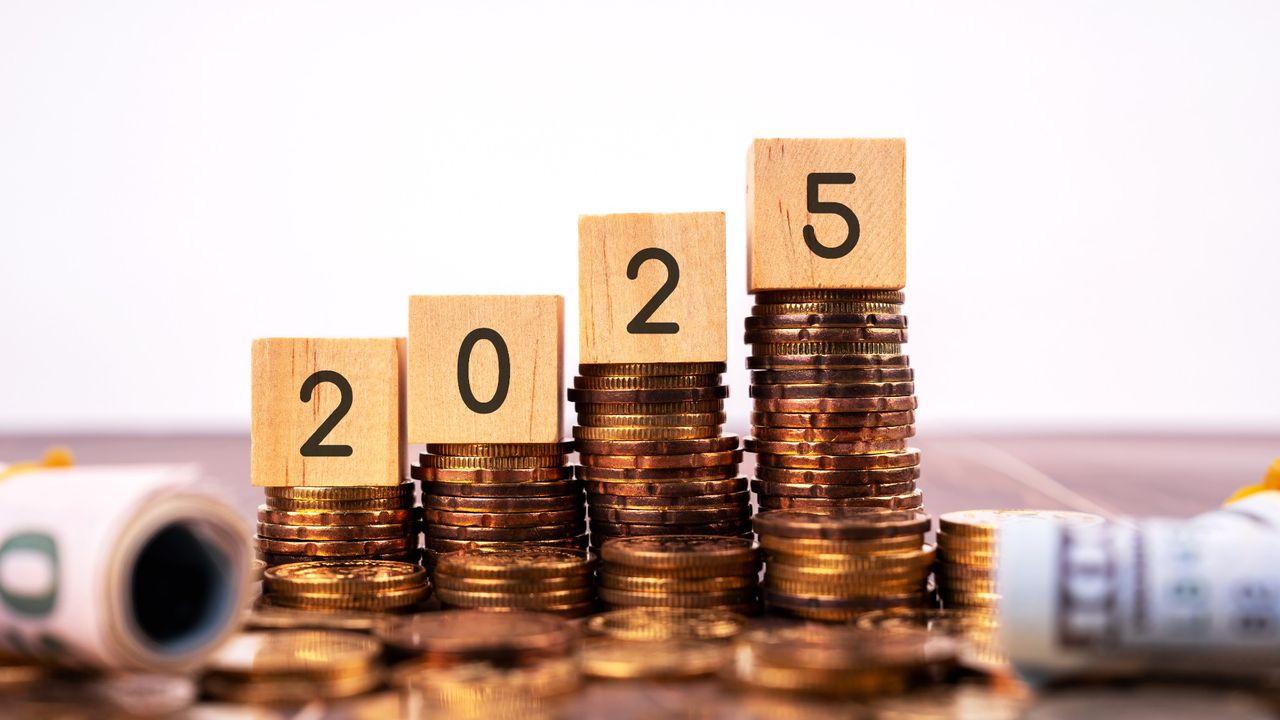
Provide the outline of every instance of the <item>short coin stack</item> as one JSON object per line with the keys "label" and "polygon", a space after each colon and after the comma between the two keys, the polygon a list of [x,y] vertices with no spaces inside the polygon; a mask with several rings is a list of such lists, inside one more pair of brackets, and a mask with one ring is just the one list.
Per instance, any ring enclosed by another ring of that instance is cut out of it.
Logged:
{"label": "short coin stack", "polygon": [[979,609],[994,612],[1000,596],[996,583],[996,546],[998,529],[1001,523],[1012,519],[1023,521],[1051,521],[1077,525],[1089,525],[1103,522],[1103,518],[1097,515],[1079,512],[1022,509],[1018,510],[972,510],[947,513],[940,516],[937,540],[938,560],[936,571],[939,593],[946,607]]}
{"label": "short coin stack", "polygon": [[320,559],[381,559],[418,563],[420,531],[415,496],[416,483],[410,481],[391,486],[312,487],[304,486],[265,488],[265,504],[259,507],[256,544],[259,558],[269,565]]}
{"label": "short coin stack", "polygon": [[599,574],[599,594],[602,601],[612,607],[713,608],[751,615],[758,610],[757,583],[760,565],[760,552],[749,539],[728,537],[692,535],[673,535],[611,539],[601,547],[602,562]]}
{"label": "short coin stack", "polygon": [[893,511],[862,508],[829,510],[823,513],[789,510],[762,512],[754,521],[766,559],[764,598],[766,607],[797,617],[827,621],[847,621],[869,611],[905,607],[921,607],[927,602],[926,587],[934,557],[934,547],[924,545],[924,536],[932,524],[928,515],[914,510]]}
{"label": "short coin stack", "polygon": [[449,607],[494,611],[528,610],[552,613],[567,617],[582,617],[595,609],[593,580],[594,562],[578,551],[545,547],[530,546],[516,549],[465,549],[442,555],[436,561],[434,575],[442,603]]}
{"label": "short coin stack", "polygon": [[695,534],[742,535],[750,532],[750,504],[747,481],[738,477],[738,466],[742,458],[738,436],[722,435],[724,401],[729,391],[720,378],[726,367],[722,362],[677,363],[583,364],[568,395],[576,407],[578,423],[573,432],[581,460],[578,475],[587,485],[592,543],[597,548],[610,538],[650,535]]}
{"label": "short coin stack", "polygon": [[424,525],[428,568],[440,554],[472,547],[493,547],[513,544],[585,549],[587,543],[583,492],[567,462],[572,442],[501,444],[429,444],[411,474],[423,482]]}
{"label": "short coin stack", "polygon": [[755,489],[761,509],[817,509],[840,507],[920,508],[923,500],[914,483],[919,476],[919,452],[906,446],[914,431],[914,375],[902,345],[907,341],[906,318],[901,312],[903,293],[889,290],[776,290],[757,293],[752,315],[745,320],[745,341],[751,345],[752,438],[746,441],[746,450],[757,453]]}
{"label": "short coin stack", "polygon": [[307,630],[245,632],[231,638],[210,660],[202,680],[202,689],[208,695],[217,699],[251,704],[268,703],[305,704],[316,700],[350,697],[372,690],[382,682],[381,669],[378,662],[381,645],[377,640],[362,634],[334,631]]}
{"label": "short coin stack", "polygon": [[263,588],[273,605],[319,611],[348,611],[385,612],[404,611],[419,605],[429,596],[431,589],[425,570],[417,564],[376,560],[340,560],[291,563],[274,566],[264,571]]}

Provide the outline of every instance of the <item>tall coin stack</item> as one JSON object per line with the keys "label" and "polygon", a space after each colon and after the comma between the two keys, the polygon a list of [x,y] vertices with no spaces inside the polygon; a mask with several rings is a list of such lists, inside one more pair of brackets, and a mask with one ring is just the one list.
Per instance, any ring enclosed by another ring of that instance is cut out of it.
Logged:
{"label": "tall coin stack", "polygon": [[746,441],[746,450],[757,453],[754,488],[761,509],[821,509],[843,507],[920,508],[923,499],[914,482],[919,476],[919,451],[907,447],[907,440],[914,435],[915,399],[912,370],[902,348],[907,339],[907,319],[901,312],[903,293],[889,290],[774,290],[757,293],[752,315],[745,320],[745,341],[751,345],[752,438]]}
{"label": "tall coin stack", "polygon": [[501,547],[507,545],[540,545],[585,550],[587,541],[582,486],[575,481],[566,457],[572,450],[572,442],[547,443],[481,444],[429,444],[411,473],[423,482],[423,509],[427,565],[432,568],[439,554],[474,547]]}
{"label": "tall coin stack", "polygon": [[632,536],[697,534],[750,536],[750,501],[746,478],[738,478],[738,466],[742,458],[738,436],[723,435],[724,402],[729,390],[720,380],[726,364],[719,362],[676,363],[583,364],[568,395],[576,407],[578,423],[573,430],[580,459],[577,474],[587,485],[592,545],[598,549],[607,539]]}
{"label": "tall coin stack", "polygon": [[415,495],[416,483],[407,481],[393,486],[302,486],[265,488],[265,504],[259,507],[256,544],[259,558],[270,566],[301,561],[328,559],[388,560],[419,563],[419,526]]}
{"label": "tall coin stack", "polygon": [[861,508],[813,512],[785,510],[761,512],[754,521],[766,559],[763,597],[767,608],[811,620],[846,621],[873,610],[920,607],[927,603],[926,586],[934,558],[934,548],[923,543],[932,522],[927,514],[912,510],[895,511]]}
{"label": "tall coin stack", "polygon": [[592,583],[595,562],[574,550],[535,546],[515,549],[466,549],[440,555],[434,568],[440,600],[449,607],[496,611],[526,610],[551,613],[567,617],[581,617],[595,610],[595,590]]}
{"label": "tall coin stack", "polygon": [[599,575],[599,596],[610,607],[693,608],[726,610],[743,614],[753,614],[758,610],[757,587],[760,564],[760,550],[748,539],[716,536],[671,535],[643,537],[618,538],[607,541],[601,548],[602,562]]}

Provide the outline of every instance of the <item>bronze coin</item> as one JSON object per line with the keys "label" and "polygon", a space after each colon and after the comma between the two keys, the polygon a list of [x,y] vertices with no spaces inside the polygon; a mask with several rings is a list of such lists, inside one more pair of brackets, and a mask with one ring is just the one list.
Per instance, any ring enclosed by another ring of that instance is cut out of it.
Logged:
{"label": "bronze coin", "polygon": [[657,376],[670,375],[723,374],[728,366],[723,362],[682,362],[680,363],[625,363],[579,364],[579,373],[584,376],[636,376],[653,375]]}
{"label": "bronze coin", "polygon": [[887,511],[876,509],[849,508],[827,513],[821,513],[787,510],[775,510],[758,514],[753,523],[757,533],[783,537],[831,540],[864,540],[922,534],[929,531],[932,525],[932,518],[925,513],[917,511]]}
{"label": "bronze coin", "polygon": [[639,375],[575,376],[573,387],[582,390],[655,390],[714,387],[721,384],[721,374],[684,374],[680,375],[646,376]]}
{"label": "bronze coin", "polygon": [[584,416],[609,415],[637,415],[660,416],[690,414],[719,413],[724,411],[724,400],[714,400],[679,402],[574,402],[577,415]]}
{"label": "bronze coin", "polygon": [[599,593],[601,601],[613,606],[630,607],[638,606],[703,608],[752,602],[756,596],[755,588],[691,593],[668,593],[620,590],[602,587]]}
{"label": "bronze coin", "polygon": [[833,508],[879,508],[895,510],[921,509],[923,496],[920,490],[912,490],[901,494],[878,495],[846,498],[774,496],[760,496],[759,501],[760,511],[787,509],[822,511]]}
{"label": "bronze coin", "polygon": [[416,511],[409,509],[354,511],[305,510],[299,511],[289,511],[270,508],[261,504],[258,509],[258,518],[260,522],[285,525],[341,526],[362,525],[375,525],[410,522],[416,518]]}
{"label": "bronze coin", "polygon": [[732,507],[749,506],[750,496],[747,491],[725,494],[710,494],[676,497],[651,496],[647,495],[635,496],[593,493],[591,497],[591,507],[596,508],[638,509],[649,508],[671,508],[688,509],[700,507]]}
{"label": "bronze coin", "polygon": [[503,541],[489,540],[456,540],[444,538],[425,538],[424,545],[428,550],[439,553],[448,553],[466,549],[518,550],[529,547],[542,547],[584,550],[588,545],[589,537],[584,533],[576,536],[538,540]]}
{"label": "bronze coin", "polygon": [[363,556],[388,555],[397,553],[406,554],[418,546],[418,535],[414,534],[390,539],[362,540],[287,540],[258,537],[256,543],[259,551],[270,554],[316,557]]}
{"label": "bronze coin", "polygon": [[593,522],[598,520],[610,523],[629,524],[658,524],[662,525],[681,524],[705,524],[727,522],[750,518],[751,510],[750,505],[737,505],[724,508],[642,508],[638,509],[606,507],[592,505],[587,512]]}
{"label": "bronze coin", "polygon": [[664,502],[668,499],[691,498],[735,494],[745,491],[748,487],[748,479],[741,477],[720,480],[689,480],[673,482],[623,481],[586,481],[586,488],[591,497],[620,498],[650,498],[657,502]]}
{"label": "bronze coin", "polygon": [[583,514],[582,508],[536,512],[459,512],[430,509],[424,510],[424,521],[428,526],[445,525],[457,527],[507,529],[534,527],[559,526],[581,521]]}
{"label": "bronze coin", "polygon": [[574,437],[578,442],[603,441],[609,442],[618,441],[662,441],[715,438],[721,435],[721,424],[705,426],[611,427],[585,427],[575,426],[572,431]]}
{"label": "bronze coin", "polygon": [[874,352],[868,353],[862,352],[839,354],[825,354],[808,352],[789,355],[752,355],[747,358],[747,366],[750,370],[837,369],[875,367],[909,367],[909,357],[900,353],[902,348],[898,347],[893,353]]}
{"label": "bronze coin", "polygon": [[567,459],[565,455],[555,454],[551,455],[509,456],[490,457],[481,456],[436,455],[423,453],[419,457],[419,465],[424,468],[434,468],[458,470],[505,470],[560,467],[566,464]]}
{"label": "bronze coin", "polygon": [[495,457],[561,456],[573,452],[573,443],[568,441],[545,443],[427,443],[426,448],[428,453],[437,455]]}
{"label": "bronze coin", "polygon": [[772,370],[759,370],[751,372],[751,383],[766,385],[791,384],[843,384],[901,382],[911,382],[914,378],[914,371],[908,367],[867,367],[865,368],[831,369]]}
{"label": "bronze coin", "polygon": [[407,511],[412,509],[415,499],[411,495],[406,497],[349,501],[297,500],[267,496],[264,500],[265,507],[274,511],[299,512],[326,511],[355,511],[364,512]]}
{"label": "bronze coin", "polygon": [[740,441],[738,435],[726,435],[717,437],[700,439],[637,441],[614,441],[610,440],[594,441],[583,440],[578,443],[579,452],[587,454],[614,455],[678,455],[723,452],[738,449]]}
{"label": "bronze coin", "polygon": [[865,327],[808,327],[777,329],[749,329],[744,334],[744,342],[755,345],[762,344],[783,344],[817,342],[824,343],[904,343],[908,341],[908,331],[904,328],[882,327]]}
{"label": "bronze coin", "polygon": [[753,427],[852,429],[907,426],[914,424],[914,413],[910,411],[893,412],[793,413],[754,412],[751,416]]}
{"label": "bronze coin", "polygon": [[749,397],[762,399],[843,398],[889,397],[910,395],[914,393],[914,383],[908,382],[899,383],[817,384],[764,385],[754,384],[750,386]]}
{"label": "bronze coin", "polygon": [[915,481],[879,484],[832,484],[782,483],[759,481],[753,481],[750,488],[761,498],[770,497],[813,498],[836,499],[897,495],[913,492],[916,488]]}
{"label": "bronze coin", "polygon": [[756,478],[761,481],[781,483],[858,486],[863,485],[881,485],[913,481],[920,477],[921,471],[919,465],[902,468],[887,468],[852,470],[824,470],[797,468],[784,468],[772,467],[758,462],[755,469]]}
{"label": "bronze coin", "polygon": [[677,578],[624,575],[617,575],[610,573],[601,573],[599,587],[626,591],[659,593],[663,594],[717,592],[754,588],[758,583],[754,575],[733,575],[687,578]]}
{"label": "bronze coin", "polygon": [[[601,553],[602,561],[622,566],[655,569],[671,569],[695,566],[702,567],[739,566],[745,563],[759,563],[761,553],[751,542],[733,538],[693,535],[669,535],[665,537],[620,539],[605,543]],[[621,568],[614,567],[615,572]]]}
{"label": "bronze coin", "polygon": [[585,520],[575,521],[552,526],[536,527],[464,527],[440,524],[428,524],[424,529],[426,537],[433,539],[474,540],[518,541],[566,539],[586,532]]}
{"label": "bronze coin", "polygon": [[577,421],[578,426],[608,428],[631,428],[654,427],[695,427],[718,426],[724,424],[727,418],[724,412],[709,412],[705,413],[675,413],[662,415],[640,414],[600,415],[578,414]]}
{"label": "bronze coin", "polygon": [[736,535],[750,531],[752,527],[749,520],[719,522],[715,523],[679,524],[612,523],[592,519],[591,526],[593,541],[596,535],[615,537],[626,537],[656,535],[691,534],[720,535]]}
{"label": "bronze coin", "polygon": [[523,512],[538,512],[568,510],[583,507],[584,499],[581,493],[542,497],[501,497],[495,498],[460,496],[449,496],[425,494],[423,498],[423,507],[429,509],[460,512],[495,512],[500,513]]}
{"label": "bronze coin", "polygon": [[862,455],[793,455],[757,454],[758,463],[780,468],[839,470],[860,470],[902,468],[919,465],[920,453],[918,449],[909,448],[902,452],[892,452]]}
{"label": "bronze coin", "polygon": [[[314,560],[315,556],[271,553],[259,551],[255,552],[255,557],[271,567],[280,565]],[[420,554],[416,548],[407,552],[396,552],[353,556],[363,560],[385,560],[415,564],[420,562]]]}
{"label": "bronze coin", "polygon": [[466,497],[489,497],[498,498],[521,497],[545,497],[569,495],[575,495],[582,490],[582,483],[574,478],[541,482],[516,482],[512,483],[500,482],[428,482],[423,485],[423,495],[436,495]]}
{"label": "bronze coin", "polygon": [[871,289],[853,289],[832,288],[828,289],[786,289],[761,291],[755,294],[755,302],[759,304],[850,301],[877,302],[900,304],[905,303],[905,294],[899,290]]}
{"label": "bronze coin", "polygon": [[903,440],[915,436],[915,425],[845,429],[769,427],[757,427],[753,429],[754,440],[771,442],[842,443],[893,440]]}
{"label": "bronze coin", "polygon": [[568,389],[567,396],[570,402],[592,404],[702,402],[722,399],[728,397],[728,386],[718,385],[713,387],[652,390],[584,390],[573,388]]}
{"label": "bronze coin", "polygon": [[742,461],[743,454],[741,450],[695,453],[679,455],[598,455],[586,454],[580,455],[579,462],[583,467],[625,469],[670,469],[719,466],[731,466]]}
{"label": "bronze coin", "polygon": [[554,467],[522,468],[501,470],[472,468],[468,469],[449,469],[413,466],[411,470],[411,477],[428,482],[497,483],[522,483],[564,480],[572,477],[572,467],[562,464]]}
{"label": "bronze coin", "polygon": [[869,598],[865,597],[858,598],[827,597],[811,595],[796,596],[783,594],[766,588],[763,592],[763,600],[767,606],[798,610],[849,610],[866,611],[890,608],[923,606],[927,600],[923,589],[916,592],[895,594]]}
{"label": "bronze coin", "polygon": [[763,441],[749,438],[746,442],[746,450],[752,452],[785,455],[840,455],[894,452],[905,450],[907,446],[907,440],[865,440],[850,442],[797,442]]}
{"label": "bronze coin", "polygon": [[[506,593],[520,595],[540,592],[587,588],[591,586],[591,575],[586,572],[573,575],[551,576],[534,579],[522,578],[501,578],[473,577],[467,574],[464,568],[451,568],[451,572],[444,572],[444,565],[450,556],[446,554],[441,556],[437,563],[434,578],[435,587],[440,590]],[[585,564],[585,559],[580,558],[579,562]],[[570,550],[563,550],[567,554],[572,554]]]}
{"label": "bronze coin", "polygon": [[785,314],[754,314],[745,318],[745,330],[809,328],[876,327],[905,329],[907,325],[907,316],[901,314],[881,313],[789,313]]}
{"label": "bronze coin", "polygon": [[753,407],[754,412],[827,413],[858,412],[890,412],[913,411],[917,408],[918,402],[915,396],[874,397],[769,399],[754,398]]}
{"label": "bronze coin", "polygon": [[809,356],[822,355],[830,356],[847,355],[902,355],[903,343],[897,342],[843,342],[821,341],[802,341],[796,342],[754,343],[750,345],[751,356],[784,356],[805,355]]}
{"label": "bronze coin", "polygon": [[413,498],[415,487],[413,482],[402,482],[394,485],[360,486],[298,486],[264,487],[265,498],[315,502],[357,502],[371,500],[388,500]]}
{"label": "bronze coin", "polygon": [[574,469],[578,478],[585,481],[607,482],[622,481],[675,482],[691,481],[730,480],[736,476],[737,468],[734,464],[679,468],[614,468],[579,466]]}
{"label": "bronze coin", "polygon": [[295,525],[258,522],[257,533],[260,537],[287,540],[369,540],[403,538],[409,530],[405,523],[339,526],[335,525]]}
{"label": "bronze coin", "polygon": [[837,301],[821,301],[797,303],[776,303],[768,304],[756,303],[751,309],[752,316],[827,314],[873,314],[902,315],[902,304],[849,300],[839,300]]}

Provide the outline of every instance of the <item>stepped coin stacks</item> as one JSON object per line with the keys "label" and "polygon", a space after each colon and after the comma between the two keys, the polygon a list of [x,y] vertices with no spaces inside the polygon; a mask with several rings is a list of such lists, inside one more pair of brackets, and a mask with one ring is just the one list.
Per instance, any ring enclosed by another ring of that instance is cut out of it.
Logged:
{"label": "stepped coin stacks", "polygon": [[413,563],[419,562],[419,530],[414,495],[417,483],[405,482],[397,486],[297,487],[267,487],[265,504],[258,508],[257,544],[258,556],[270,566],[317,559],[334,559],[389,560]]}
{"label": "stepped coin stacks", "polygon": [[569,617],[581,617],[595,610],[593,581],[594,562],[578,551],[548,547],[525,547],[508,549],[468,549],[440,555],[434,568],[440,599],[446,606],[496,611],[527,610],[551,613]]}
{"label": "stepped coin stacks", "polygon": [[757,582],[760,566],[760,553],[751,540],[740,538],[687,535],[671,535],[611,539],[601,549],[602,563],[599,578],[601,601],[613,607],[711,608],[749,614],[757,612]]}

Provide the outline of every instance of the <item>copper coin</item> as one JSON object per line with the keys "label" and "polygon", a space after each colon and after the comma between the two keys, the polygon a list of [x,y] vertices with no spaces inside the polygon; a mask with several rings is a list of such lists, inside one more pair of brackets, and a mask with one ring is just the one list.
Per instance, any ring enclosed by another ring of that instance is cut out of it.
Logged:
{"label": "copper coin", "polygon": [[418,546],[418,537],[416,533],[411,536],[403,536],[391,539],[363,540],[330,540],[326,541],[286,540],[259,537],[256,542],[259,551],[270,554],[316,557],[362,556],[387,555],[397,553],[407,553]]}
{"label": "copper coin", "polygon": [[579,375],[574,378],[573,388],[584,390],[655,390],[714,387],[721,384],[721,374],[683,374],[679,375],[648,376],[636,375],[586,376]]}
{"label": "copper coin", "polygon": [[583,507],[584,498],[581,493],[542,497],[504,497],[494,498],[459,496],[449,496],[425,494],[423,498],[423,507],[429,509],[460,512],[485,512],[508,513],[538,512],[568,510]]}
{"label": "copper coin", "polygon": [[666,594],[681,593],[712,593],[753,588],[758,584],[755,575],[731,575],[689,578],[675,578],[623,575],[617,575],[610,573],[601,573],[599,583],[601,588],[638,592],[649,592]]}
{"label": "copper coin", "polygon": [[594,441],[583,440],[578,443],[579,453],[609,455],[680,455],[723,452],[738,449],[740,442],[738,435],[725,435],[718,437],[699,439],[636,441],[614,441],[610,440]]}
{"label": "copper coin", "polygon": [[748,329],[744,334],[744,342],[752,344],[784,344],[813,342],[830,343],[905,343],[908,339],[908,331],[904,328],[863,326],[865,327],[808,327],[777,329]]}
{"label": "copper coin", "polygon": [[427,549],[439,553],[448,553],[466,549],[515,550],[531,547],[561,548],[579,550],[584,550],[587,546],[590,538],[584,533],[575,536],[538,540],[505,541],[487,540],[456,540],[444,538],[426,538],[424,544]]}
{"label": "copper coin", "polygon": [[687,414],[718,413],[724,411],[724,400],[707,400],[703,401],[675,402],[574,402],[577,414],[586,416],[607,415],[638,415],[661,416]]}
{"label": "copper coin", "polygon": [[264,538],[291,540],[369,540],[403,538],[408,530],[405,523],[339,526],[323,525],[292,525],[258,522],[257,527],[257,534]]}
{"label": "copper coin", "polygon": [[573,443],[568,441],[545,443],[428,443],[425,448],[429,454],[476,457],[509,457],[554,456],[564,455],[573,452]]}
{"label": "copper coin", "polygon": [[424,509],[424,522],[433,525],[448,525],[458,527],[491,528],[517,528],[547,526],[558,526],[582,519],[583,511],[580,507],[575,509],[534,512],[460,512],[431,509]]}
{"label": "copper coin", "polygon": [[614,468],[579,466],[574,469],[577,477],[585,481],[611,482],[616,481],[680,482],[688,480],[729,480],[737,475],[737,468],[733,463],[709,466],[677,468]]}
{"label": "copper coin", "polygon": [[745,318],[745,330],[807,328],[877,327],[890,328],[906,328],[908,323],[905,315],[893,313],[788,313],[784,314],[754,314]]}
{"label": "copper coin", "polygon": [[506,470],[555,467],[563,466],[566,462],[566,456],[560,454],[529,456],[502,456],[496,457],[478,456],[437,455],[422,453],[419,457],[419,465],[424,468],[434,468],[458,470]]}
{"label": "copper coin", "polygon": [[579,373],[585,376],[676,375],[707,374],[723,374],[728,366],[723,362],[683,362],[679,363],[623,363],[579,364]]}
{"label": "copper coin", "polygon": [[747,358],[747,368],[751,370],[837,369],[876,367],[909,367],[909,357],[902,354],[900,348],[892,353],[875,352],[832,355],[828,354],[804,353],[793,355],[754,355]]}
{"label": "copper coin", "polygon": [[686,480],[671,482],[627,481],[586,481],[586,488],[591,497],[620,498],[649,498],[657,502],[666,502],[664,499],[695,498],[703,496],[718,496],[740,493],[748,489],[748,480],[742,476],[719,480]]}
{"label": "copper coin", "polygon": [[433,482],[423,483],[423,495],[437,495],[467,497],[491,497],[495,498],[518,497],[544,497],[568,495],[575,495],[581,491],[582,485],[577,479],[567,479],[542,482],[517,482],[513,483],[495,482]]}
{"label": "copper coin", "polygon": [[572,470],[570,466],[562,464],[554,467],[522,468],[501,470],[473,468],[467,469],[447,469],[412,466],[410,475],[415,479],[431,482],[498,483],[519,483],[564,480],[572,477]]}
{"label": "copper coin", "polygon": [[794,455],[758,454],[757,459],[759,464],[781,468],[839,470],[860,470],[901,468],[919,465],[920,453],[918,449],[910,448],[902,452],[893,452],[862,455]]}
{"label": "copper coin", "polygon": [[670,469],[718,466],[730,466],[741,462],[743,455],[741,449],[731,451],[696,453],[678,455],[596,455],[586,454],[580,455],[579,462],[584,467],[626,469]]}
{"label": "copper coin", "polygon": [[891,412],[912,411],[917,408],[918,402],[916,396],[874,397],[779,399],[753,399],[753,410],[757,412],[812,413],[874,412]]}
{"label": "copper coin", "polygon": [[785,510],[776,510],[762,513],[755,518],[754,525],[756,532],[775,536],[814,539],[847,540],[861,540],[923,534],[931,529],[932,521],[929,515],[915,511],[885,511],[870,509],[848,509],[829,513],[820,513]]}
{"label": "copper coin", "polygon": [[752,316],[826,314],[876,314],[901,315],[903,309],[902,304],[853,300],[835,300],[831,301],[798,302],[790,303],[756,303],[751,309]]}
{"label": "copper coin", "polygon": [[258,509],[258,520],[262,522],[283,525],[343,526],[358,525],[374,525],[410,522],[416,518],[415,510],[408,509],[377,510],[361,511],[341,511],[318,510],[289,511],[270,508],[261,504]]}
{"label": "copper coin", "polygon": [[451,666],[468,662],[500,662],[510,665],[531,663],[541,659],[556,659],[568,655],[578,643],[579,634],[576,628],[564,620],[542,614],[522,612],[495,613],[467,610],[459,610],[390,617],[376,629],[374,635],[388,648],[401,657],[419,657],[424,664],[435,666]]}
{"label": "copper coin", "polygon": [[344,486],[303,486],[269,487],[264,488],[265,497],[301,501],[336,502],[354,502],[370,500],[388,500],[412,498],[416,486],[411,482],[402,482],[394,485]]}
{"label": "copper coin", "polygon": [[[444,572],[443,567],[450,557],[446,554],[440,557],[435,568],[435,586],[437,590],[448,590],[468,592],[503,593],[513,595],[537,594],[548,591],[581,590],[590,587],[593,579],[585,571],[577,574],[545,577],[535,579],[521,578],[502,578],[472,577],[463,570],[452,568],[452,572]],[[567,554],[573,554],[572,551],[562,550]],[[590,598],[578,598],[579,601]],[[595,596],[590,592],[589,597]]]}
{"label": "copper coin", "polygon": [[264,500],[265,507],[272,510],[292,512],[329,511],[349,511],[372,512],[412,510],[414,502],[413,495],[406,497],[349,501],[297,500],[267,496]]}
{"label": "copper coin", "polygon": [[617,539],[604,544],[600,555],[603,561],[624,566],[654,569],[674,569],[695,566],[700,567],[739,566],[745,563],[759,563],[760,551],[749,541],[732,538],[697,535],[669,535],[665,537]]}
{"label": "copper coin", "polygon": [[780,483],[760,481],[752,481],[751,488],[760,498],[769,497],[816,498],[831,499],[858,498],[877,496],[899,495],[912,492],[916,489],[915,481],[879,484],[821,484],[799,483]]}
{"label": "copper coin", "polygon": [[688,524],[652,524],[630,523],[610,523],[605,521],[591,520],[591,530],[593,537],[598,534],[613,537],[623,537],[682,534],[734,535],[751,531],[751,524],[749,520],[710,523]]}
{"label": "copper coin", "polygon": [[889,468],[854,470],[826,470],[772,467],[758,462],[755,469],[756,479],[765,482],[814,484],[825,485],[882,485],[912,481],[920,478],[921,472],[919,465],[902,468]]}
{"label": "copper coin", "polygon": [[629,524],[658,524],[662,525],[681,524],[705,524],[727,522],[750,518],[751,510],[750,505],[736,505],[725,508],[642,508],[638,509],[606,507],[593,505],[587,510],[592,522],[598,520],[610,523]]}
{"label": "copper coin", "polygon": [[910,411],[893,412],[793,413],[754,412],[751,416],[752,427],[853,429],[907,426],[914,424],[914,413]]}
{"label": "copper coin", "polygon": [[825,302],[848,301],[881,302],[899,304],[905,303],[905,295],[901,290],[828,288],[830,289],[785,289],[761,291],[755,294],[755,303],[762,304],[808,302]]}
{"label": "copper coin", "polygon": [[483,579],[504,580],[512,584],[531,584],[564,577],[576,579],[589,578],[595,567],[595,561],[588,558],[581,553],[559,548],[543,546],[529,546],[510,549],[467,548],[442,556],[436,567],[437,577],[451,575],[472,580]]}
{"label": "copper coin", "polygon": [[750,386],[750,397],[762,399],[817,398],[853,398],[886,397],[910,395],[914,393],[914,383],[907,382],[897,383],[817,384],[761,385],[756,383]]}
{"label": "copper coin", "polygon": [[583,427],[575,426],[572,431],[574,437],[578,442],[591,441],[642,441],[646,442],[714,438],[721,435],[721,424],[705,426],[669,426],[647,427]]}
{"label": "copper coin", "polygon": [[901,494],[879,495],[846,498],[771,496],[760,496],[759,501],[760,511],[788,509],[819,511],[835,508],[878,508],[894,510],[908,510],[921,508],[923,504],[923,496],[920,490],[911,490]]}
{"label": "copper coin", "polygon": [[570,402],[592,404],[702,402],[722,399],[728,397],[728,387],[723,385],[710,387],[651,390],[584,390],[573,388],[568,389],[567,396]]}
{"label": "copper coin", "polygon": [[706,413],[676,413],[661,415],[642,414],[600,415],[578,414],[577,425],[589,427],[614,428],[666,427],[670,426],[691,427],[717,426],[727,422],[725,412],[708,412]]}
{"label": "copper coin", "polygon": [[795,442],[763,441],[749,438],[746,442],[746,450],[752,452],[785,455],[842,455],[893,452],[905,450],[908,442],[902,439],[892,440],[865,440],[850,442]]}
{"label": "copper coin", "polygon": [[699,507],[737,507],[750,505],[750,496],[747,491],[725,494],[707,494],[682,497],[669,497],[644,495],[634,496],[596,493],[591,495],[591,507],[596,508],[638,509],[649,508],[674,508],[687,509]]}
{"label": "copper coin", "polygon": [[704,608],[751,602],[756,598],[755,588],[694,593],[664,593],[621,590],[601,587],[599,592],[600,600],[610,605],[626,607],[646,606],[653,607],[671,607]]}
{"label": "copper coin", "polygon": [[885,595],[873,598],[844,598],[807,595],[801,596],[786,595],[766,588],[763,592],[763,599],[766,605],[795,610],[849,610],[866,611],[902,607],[919,607],[925,604],[926,598],[923,591]]}
{"label": "copper coin", "polygon": [[480,540],[515,541],[562,539],[573,537],[586,531],[585,520],[576,521],[550,526],[522,527],[467,527],[439,524],[428,524],[424,529],[427,538],[438,538],[460,540]]}
{"label": "copper coin", "polygon": [[781,442],[836,443],[894,440],[902,440],[915,436],[915,425],[843,429],[812,428],[758,427],[752,429],[755,441]]}
{"label": "copper coin", "polygon": [[914,371],[908,367],[866,367],[864,368],[831,369],[769,370],[759,370],[751,372],[751,383],[756,384],[770,385],[783,384],[842,384],[900,382],[909,382],[914,380]]}
{"label": "copper coin", "polygon": [[[267,553],[259,550],[254,554],[257,559],[272,567],[280,565],[315,560],[314,556],[287,554]],[[355,556],[362,560],[384,560],[409,563],[420,563],[420,556],[417,548],[406,552],[394,552]]]}
{"label": "copper coin", "polygon": [[902,355],[903,343],[897,342],[842,342],[820,341],[751,343],[750,348],[751,356],[785,356],[804,355],[808,356],[823,355],[829,356],[848,355]]}

